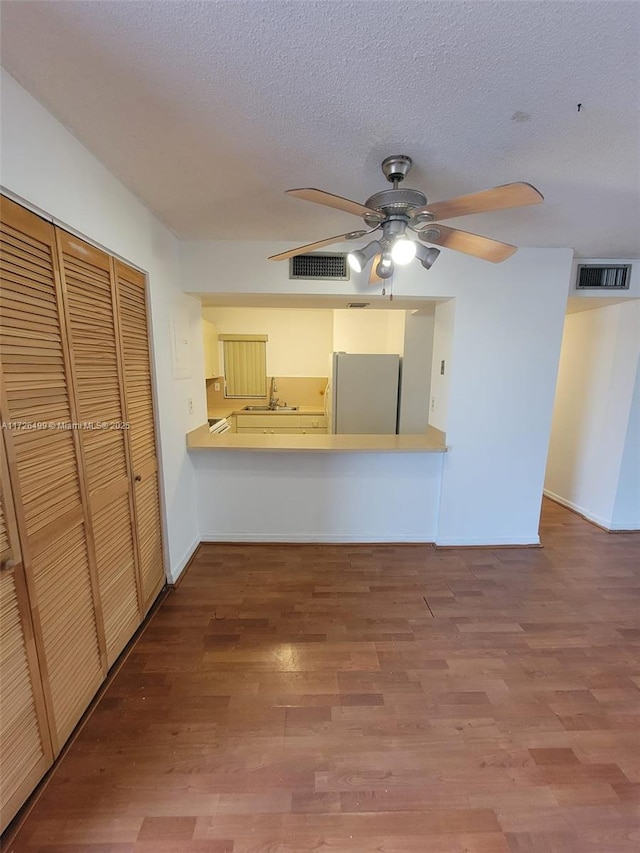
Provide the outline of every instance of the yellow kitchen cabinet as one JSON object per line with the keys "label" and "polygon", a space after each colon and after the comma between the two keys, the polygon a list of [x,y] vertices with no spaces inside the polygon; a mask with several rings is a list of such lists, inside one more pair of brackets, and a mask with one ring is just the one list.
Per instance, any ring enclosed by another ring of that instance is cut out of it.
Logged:
{"label": "yellow kitchen cabinet", "polygon": [[274,412],[275,413],[239,414],[235,417],[238,431],[245,428],[259,429],[260,432],[265,428],[271,429],[276,428],[300,428],[300,416],[296,414],[282,414]]}
{"label": "yellow kitchen cabinet", "polygon": [[302,415],[295,413],[276,413],[246,414],[237,414],[237,432],[248,434],[327,434],[327,418],[323,415]]}
{"label": "yellow kitchen cabinet", "polygon": [[205,379],[215,378],[220,376],[218,337],[217,327],[212,323],[206,320],[202,320],[205,367]]}
{"label": "yellow kitchen cabinet", "polygon": [[271,428],[267,427],[246,427],[242,428],[238,428],[237,432],[240,434],[299,434],[303,431],[298,427],[275,427]]}
{"label": "yellow kitchen cabinet", "polygon": [[303,432],[309,431],[310,432],[322,432],[326,433],[327,429],[327,419],[325,415],[300,415],[300,426]]}

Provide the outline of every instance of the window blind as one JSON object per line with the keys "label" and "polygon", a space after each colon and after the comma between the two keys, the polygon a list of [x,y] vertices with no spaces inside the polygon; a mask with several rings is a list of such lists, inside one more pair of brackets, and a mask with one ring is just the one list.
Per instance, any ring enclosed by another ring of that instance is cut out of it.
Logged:
{"label": "window blind", "polygon": [[227,397],[265,397],[267,393],[266,368],[266,336],[219,335],[223,342],[225,384]]}

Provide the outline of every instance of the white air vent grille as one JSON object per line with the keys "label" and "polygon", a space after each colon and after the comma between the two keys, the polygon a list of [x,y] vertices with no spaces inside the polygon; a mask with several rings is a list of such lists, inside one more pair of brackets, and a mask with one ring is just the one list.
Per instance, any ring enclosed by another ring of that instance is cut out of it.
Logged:
{"label": "white air vent grille", "polygon": [[578,266],[578,272],[576,284],[576,289],[581,290],[602,289],[611,290],[628,290],[631,270],[631,264],[601,265],[584,264]]}
{"label": "white air vent grille", "polygon": [[297,255],[290,259],[289,279],[316,279],[349,280],[349,267],[347,263],[345,254],[312,253],[305,255]]}

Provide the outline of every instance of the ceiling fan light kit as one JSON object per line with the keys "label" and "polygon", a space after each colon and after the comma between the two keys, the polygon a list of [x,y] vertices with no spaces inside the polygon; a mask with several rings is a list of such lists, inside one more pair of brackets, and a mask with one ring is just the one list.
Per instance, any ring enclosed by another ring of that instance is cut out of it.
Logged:
{"label": "ceiling fan light kit", "polygon": [[347,260],[351,268],[357,273],[361,272],[372,258],[374,258],[376,254],[380,252],[381,247],[380,242],[376,240],[371,242],[361,250],[356,250],[347,254]]}
{"label": "ceiling fan light kit", "polygon": [[440,254],[440,250],[433,247],[428,248],[419,243],[416,248],[416,256],[420,261],[424,269],[429,270]]}
{"label": "ceiling fan light kit", "polygon": [[517,247],[478,235],[441,225],[434,227],[432,223],[459,216],[537,204],[543,202],[543,197],[533,185],[522,182],[512,183],[468,195],[430,204],[424,194],[417,190],[399,187],[411,169],[412,161],[408,155],[393,155],[383,160],[381,168],[385,177],[392,185],[392,189],[383,190],[369,197],[364,205],[315,188],[288,189],[286,193],[300,199],[330,207],[362,217],[370,230],[353,231],[271,256],[268,260],[283,260],[340,241],[358,239],[381,228],[383,233],[379,240],[374,240],[361,249],[350,252],[347,257],[348,263],[355,272],[359,273],[373,260],[370,277],[370,283],[391,278],[396,265],[407,265],[415,256],[426,270],[430,269],[440,253],[439,249],[422,245],[428,243],[458,251],[495,263],[503,262],[516,251]]}
{"label": "ceiling fan light kit", "polygon": [[405,237],[398,237],[393,244],[391,251],[392,260],[399,265],[407,265],[416,255],[416,242]]}
{"label": "ceiling fan light kit", "polygon": [[391,278],[394,272],[394,266],[390,257],[381,257],[377,264],[375,266],[375,273],[379,278],[384,279]]}

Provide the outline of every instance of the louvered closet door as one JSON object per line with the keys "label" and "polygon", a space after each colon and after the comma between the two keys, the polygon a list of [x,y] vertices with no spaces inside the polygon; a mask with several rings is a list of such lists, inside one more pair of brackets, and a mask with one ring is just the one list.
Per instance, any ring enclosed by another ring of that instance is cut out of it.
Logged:
{"label": "louvered closet door", "polygon": [[124,421],[120,361],[115,321],[110,256],[59,229],[57,237],[68,324],[77,405],[80,421],[92,427],[79,431],[90,500],[91,516],[109,666],[114,662],[141,622],[142,602],[138,597],[137,568],[134,554],[132,493],[128,471],[124,429],[120,428]]}
{"label": "louvered closet door", "polygon": [[4,440],[0,437],[0,723],[0,833],[4,830],[53,760],[36,653],[13,506],[4,451]]}
{"label": "louvered closet door", "polygon": [[134,477],[134,496],[137,536],[145,613],[151,605],[165,581],[162,552],[160,511],[151,372],[147,323],[145,276],[117,260],[115,266],[118,294],[118,308],[123,356],[127,421],[130,425],[127,435],[130,446]]}
{"label": "louvered closet door", "polygon": [[0,303],[0,352],[6,418],[23,425],[6,433],[9,463],[27,582],[55,753],[62,746],[98,688],[106,671],[103,633],[92,545],[88,528],[84,485],[81,481],[78,431],[63,426],[77,421],[72,397],[67,344],[63,323],[53,226],[8,200],[2,198],[2,245]]}

